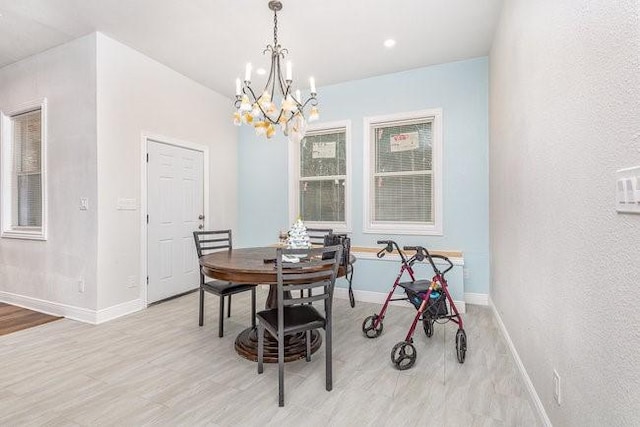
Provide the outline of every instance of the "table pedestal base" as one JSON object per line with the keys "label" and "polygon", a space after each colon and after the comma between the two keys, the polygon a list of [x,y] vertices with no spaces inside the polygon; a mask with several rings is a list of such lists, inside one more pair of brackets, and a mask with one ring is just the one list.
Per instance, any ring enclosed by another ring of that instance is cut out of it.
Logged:
{"label": "table pedestal base", "polygon": [[[237,353],[248,360],[257,361],[258,347],[257,328],[247,328],[238,335],[235,342],[235,348]],[[285,336],[285,362],[288,362],[301,359],[306,357],[306,348],[305,333],[296,334]],[[277,340],[270,335],[269,332],[265,331],[264,350],[264,363],[278,363],[278,351]],[[315,353],[321,345],[322,341],[321,335],[314,329],[311,333],[311,354]]]}

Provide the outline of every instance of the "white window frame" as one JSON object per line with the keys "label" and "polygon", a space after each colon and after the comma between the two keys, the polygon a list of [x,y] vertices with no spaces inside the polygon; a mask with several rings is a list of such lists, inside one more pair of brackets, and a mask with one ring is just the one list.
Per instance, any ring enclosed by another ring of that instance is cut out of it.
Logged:
{"label": "white window frame", "polygon": [[[0,236],[4,238],[11,238],[37,240],[47,240],[47,166],[47,101],[45,97],[9,108],[3,109],[0,113],[1,132],[0,163],[2,171],[0,175],[0,220],[2,228]],[[42,213],[41,227],[20,227],[12,225],[12,209],[13,197],[11,185],[13,169],[12,158],[13,143],[12,120],[14,116],[38,109],[41,113],[41,169]]]}
{"label": "white window frame", "polygon": [[[363,233],[382,234],[427,235],[443,235],[442,167],[442,149],[443,145],[442,122],[442,108],[431,109],[380,116],[365,117],[363,121],[364,144],[363,149],[363,228]],[[387,125],[396,122],[400,124],[404,121],[413,121],[423,119],[432,121],[432,157],[433,223],[429,224],[420,224],[404,222],[381,222],[377,223],[373,221],[374,201],[374,188],[373,179],[375,160],[371,157],[376,154],[372,145],[375,141],[371,139],[372,127],[379,125]]]}
{"label": "white window frame", "polygon": [[[331,228],[334,232],[349,233],[352,231],[351,224],[351,184],[352,178],[351,161],[351,121],[344,121],[324,122],[308,126],[306,133],[308,135],[323,133],[329,133],[344,129],[345,135],[346,172],[345,185],[345,222],[330,222],[304,221],[305,226],[315,228]],[[300,201],[299,194],[300,170],[300,143],[296,144],[290,142],[288,151],[289,165],[289,222],[292,223],[298,218]],[[325,179],[332,177],[322,177]]]}

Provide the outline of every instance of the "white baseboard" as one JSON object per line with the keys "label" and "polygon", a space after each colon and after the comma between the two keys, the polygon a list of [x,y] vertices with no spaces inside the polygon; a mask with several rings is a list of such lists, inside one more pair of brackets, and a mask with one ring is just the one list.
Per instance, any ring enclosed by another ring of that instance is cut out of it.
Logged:
{"label": "white baseboard", "polygon": [[[385,301],[388,294],[380,292],[357,290],[353,289],[355,301],[369,303],[384,304]],[[335,297],[341,299],[348,299],[348,288],[335,287],[334,294]],[[411,303],[406,300],[399,301],[394,301],[390,302],[390,305],[409,307],[414,307]],[[466,305],[464,301],[454,301],[455,304],[460,313],[466,313]],[[396,298],[402,298],[406,295],[403,293],[401,294],[397,294]]]}
{"label": "white baseboard", "polygon": [[503,335],[506,341],[510,351],[527,389],[534,405],[535,410],[539,419],[544,426],[552,427],[552,424],[532,382],[517,351],[503,322],[492,300],[489,297],[488,304],[491,308],[494,316]]}
{"label": "white baseboard", "polygon": [[95,310],[54,302],[26,296],[0,291],[0,301],[32,310],[55,316],[59,316],[87,323],[91,323],[95,324]]}
{"label": "white baseboard", "polygon": [[474,293],[466,293],[464,294],[465,302],[468,304],[476,305],[487,306],[489,305],[489,301],[488,294]]}
{"label": "white baseboard", "polygon": [[32,310],[55,316],[59,316],[86,323],[97,324],[123,316],[142,309],[146,306],[140,299],[127,302],[114,306],[99,310],[95,310],[54,302],[26,296],[0,291],[0,302],[18,306]]}
{"label": "white baseboard", "polygon": [[120,304],[96,311],[95,315],[96,317],[96,324],[98,324],[112,320],[141,310],[147,307],[142,299],[135,299],[137,300],[128,301]]}

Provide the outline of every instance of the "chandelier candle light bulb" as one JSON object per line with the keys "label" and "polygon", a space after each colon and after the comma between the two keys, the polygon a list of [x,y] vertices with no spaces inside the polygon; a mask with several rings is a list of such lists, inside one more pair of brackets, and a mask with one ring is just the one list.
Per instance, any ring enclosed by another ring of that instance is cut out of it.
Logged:
{"label": "chandelier candle light bulb", "polygon": [[310,77],[309,79],[310,89],[311,94],[313,95],[317,94],[316,89],[315,81],[314,77]]}
{"label": "chandelier candle light bulb", "polygon": [[246,65],[245,72],[245,83],[248,85],[250,83],[251,79],[252,66],[251,63],[247,63]]}
{"label": "chandelier candle light bulb", "polygon": [[256,134],[271,138],[275,133],[275,125],[279,125],[285,135],[294,143],[301,141],[305,134],[306,127],[305,109],[310,106],[309,121],[316,120],[318,116],[316,87],[314,77],[309,78],[310,88],[310,95],[305,101],[299,89],[295,91],[295,99],[292,90],[293,79],[292,72],[292,62],[288,60],[285,64],[285,75],[283,79],[281,62],[289,52],[279,44],[277,36],[278,25],[277,14],[282,8],[282,3],[277,0],[271,0],[268,4],[269,9],[274,12],[274,35],[273,44],[269,44],[263,52],[270,54],[271,64],[267,80],[263,90],[257,92],[259,97],[251,86],[251,77],[252,67],[251,63],[246,63],[244,84],[236,78],[236,94],[234,120],[234,124],[239,125],[243,123],[254,126]]}

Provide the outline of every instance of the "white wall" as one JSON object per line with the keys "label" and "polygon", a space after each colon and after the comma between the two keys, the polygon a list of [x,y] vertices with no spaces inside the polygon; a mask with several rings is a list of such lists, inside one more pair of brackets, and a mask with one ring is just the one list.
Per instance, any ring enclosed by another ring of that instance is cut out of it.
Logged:
{"label": "white wall", "polygon": [[[41,301],[49,302],[44,309],[59,314],[77,315],[75,308],[95,309],[97,298],[96,276],[97,242],[97,225],[96,118],[95,35],[90,35],[0,69],[0,108],[5,109],[27,102],[46,97],[48,101],[47,131],[48,207],[48,241],[32,241],[0,238],[0,300],[39,307]],[[89,198],[89,211],[79,211],[80,197]],[[85,293],[78,292],[78,280],[85,280]]]}
{"label": "white wall", "polygon": [[232,101],[202,86],[161,64],[98,32],[97,39],[98,184],[99,191],[98,308],[101,309],[141,298],[141,286],[127,288],[128,276],[137,276],[139,285],[145,281],[140,276],[141,266],[140,211],[117,211],[116,206],[117,198],[132,198],[141,203],[141,134],[145,132],[208,146],[210,150],[210,211],[209,226],[213,228],[235,228],[237,217],[237,131],[231,121]]}
{"label": "white wall", "polygon": [[[615,170],[640,164],[640,2],[636,0],[613,1],[607,0],[508,0],[505,4],[490,56],[490,211],[492,275],[491,296],[552,423],[559,426],[640,425],[640,264],[640,215],[622,215],[615,213]],[[556,368],[562,379],[562,405],[554,403],[552,371]]]}

